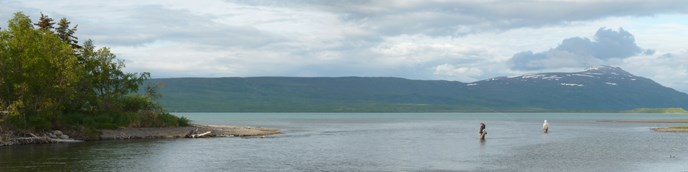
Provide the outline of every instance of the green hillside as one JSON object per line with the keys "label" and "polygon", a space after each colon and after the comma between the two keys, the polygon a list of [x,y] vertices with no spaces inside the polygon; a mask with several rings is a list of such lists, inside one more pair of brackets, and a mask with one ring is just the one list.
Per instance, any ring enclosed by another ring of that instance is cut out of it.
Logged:
{"label": "green hillside", "polygon": [[379,112],[432,111],[461,111],[465,110],[484,111],[490,110],[479,106],[462,105],[468,98],[457,96],[448,96],[447,91],[456,93],[465,92],[463,83],[446,81],[415,81],[397,78],[360,78],[356,77],[336,78],[292,78],[270,77],[259,77],[255,78],[181,78],[153,80],[162,82],[164,86],[160,91],[164,96],[160,101],[169,111],[240,112]]}
{"label": "green hillside", "polygon": [[[567,77],[555,81],[541,80],[526,80],[515,78],[497,78],[468,84],[454,81],[411,80],[399,78],[379,77],[316,77],[312,78],[290,77],[252,77],[248,78],[175,78],[150,80],[164,84],[160,92],[164,95],[159,101],[164,107],[172,112],[552,112],[618,112],[638,108],[663,108],[676,107],[687,108],[688,95],[660,85],[648,79],[639,77],[625,80],[610,80],[613,78]],[[576,87],[563,85],[559,82],[576,82],[586,86]],[[605,84],[613,81],[616,85]]]}
{"label": "green hillside", "polygon": [[685,109],[681,108],[637,108],[639,109],[635,109],[631,110],[625,112],[630,113],[656,113],[675,114],[686,114],[688,113]]}

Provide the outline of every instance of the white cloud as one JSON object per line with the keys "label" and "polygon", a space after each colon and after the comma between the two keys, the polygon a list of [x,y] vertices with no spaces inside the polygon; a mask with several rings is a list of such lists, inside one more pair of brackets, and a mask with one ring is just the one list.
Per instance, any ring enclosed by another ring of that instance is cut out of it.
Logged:
{"label": "white cloud", "polygon": [[625,59],[620,66],[626,70],[634,74],[652,79],[657,82],[665,86],[676,89],[683,92],[688,92],[688,49],[683,49],[676,53],[648,56],[641,56]]}
{"label": "white cloud", "polygon": [[543,1],[537,0],[515,1],[500,0],[490,1],[461,0],[457,1],[436,0],[416,1],[396,1],[370,0],[368,1],[296,1],[295,5],[311,6],[315,9],[330,11],[343,15],[346,20],[370,24],[368,28],[379,34],[391,36],[412,33],[419,33],[436,36],[457,35],[462,35],[487,31],[501,31],[519,28],[555,26],[573,22],[592,21],[609,17],[642,16],[652,16],[659,13],[688,13],[688,6],[681,1],[675,0],[644,1],[640,0],[624,1],[613,0],[609,1]]}
{"label": "white cloud", "polygon": [[[150,71],[154,77],[212,76],[391,76],[415,79],[443,79],[470,82],[497,76],[518,74],[523,71],[510,70],[508,61],[514,54],[525,51],[544,52],[559,44],[564,39],[574,37],[590,37],[599,27],[623,28],[634,35],[638,47],[656,49],[655,56],[638,55],[605,62],[653,79],[669,86],[688,90],[688,77],[679,71],[685,71],[685,48],[688,42],[687,2],[670,0],[650,1],[541,1],[537,0],[515,1],[452,1],[436,0],[388,1],[349,1],[271,0],[249,1],[217,0],[188,1],[178,0],[153,0],[145,1],[123,0],[116,3],[104,1],[69,1],[35,0],[30,1],[0,0],[0,28],[16,11],[21,10],[35,19],[42,12],[54,18],[66,17],[79,26],[77,36],[82,40],[92,38],[98,46],[108,46],[121,58],[126,59],[127,71],[137,72]],[[534,61],[552,67],[528,72],[576,70],[566,64],[589,65],[601,63],[599,59],[585,57],[572,61],[569,53],[554,51],[550,60]],[[655,57],[667,53],[674,54],[673,62]]]}
{"label": "white cloud", "polygon": [[438,61],[463,61],[463,62],[480,60],[486,56],[489,56],[489,50],[485,49],[482,47],[475,46],[448,39],[441,39],[423,36],[421,35],[416,35],[412,36],[405,36],[391,37],[387,38],[382,42],[371,48],[371,51],[379,55],[388,64],[417,65],[425,63],[430,63]]}
{"label": "white cloud", "polygon": [[456,66],[449,64],[443,64],[434,67],[434,74],[439,75],[446,78],[451,78],[451,80],[457,80],[467,82],[465,81],[470,81],[475,80],[475,77],[480,76],[484,73],[481,69],[473,67],[464,67]]}
{"label": "white cloud", "polygon": [[537,70],[550,68],[581,67],[593,66],[603,64],[610,60],[627,58],[633,56],[641,54],[653,54],[655,50],[645,50],[637,46],[634,36],[630,33],[621,28],[617,31],[605,28],[600,28],[592,39],[587,38],[575,37],[565,39],[556,47],[546,51],[534,53],[531,51],[527,51],[516,53],[509,61],[512,69],[519,70]]}

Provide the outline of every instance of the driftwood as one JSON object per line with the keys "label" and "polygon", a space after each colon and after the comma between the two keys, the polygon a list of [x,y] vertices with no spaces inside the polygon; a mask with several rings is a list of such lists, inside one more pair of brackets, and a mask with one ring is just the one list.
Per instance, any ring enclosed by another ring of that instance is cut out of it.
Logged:
{"label": "driftwood", "polygon": [[31,137],[21,137],[15,138],[10,141],[14,143],[15,144],[38,144],[59,143],[74,143],[83,142],[82,140],[66,139],[57,138],[53,138],[48,136],[37,136],[37,135],[33,133],[29,133],[27,134]]}
{"label": "driftwood", "polygon": [[57,143],[74,143],[83,142],[82,140],[66,139],[58,139],[46,137],[22,137],[18,138],[14,138],[13,140],[19,144],[38,144]]}
{"label": "driftwood", "polygon": [[186,135],[187,138],[198,138],[207,137],[212,133],[211,131],[207,131],[202,133],[198,133],[198,128],[194,128],[196,129],[190,131],[189,134]]}
{"label": "driftwood", "polygon": [[210,134],[211,132],[212,131],[208,131],[203,133],[197,134],[193,134],[192,133],[191,138],[198,138],[205,137],[205,136]]}

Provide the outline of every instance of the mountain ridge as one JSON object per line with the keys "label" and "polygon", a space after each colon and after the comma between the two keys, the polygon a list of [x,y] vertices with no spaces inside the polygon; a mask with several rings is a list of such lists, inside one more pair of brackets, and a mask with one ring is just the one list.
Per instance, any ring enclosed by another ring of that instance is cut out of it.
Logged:
{"label": "mountain ridge", "polygon": [[649,79],[631,74],[618,67],[601,66],[578,72],[555,72],[493,78],[467,83],[456,81],[434,80],[415,80],[392,77],[235,77],[213,78],[176,78],[154,79],[148,82],[162,82],[164,86],[160,91],[163,95],[159,102],[170,111],[225,112],[533,112],[560,111],[564,112],[577,111],[615,112],[639,108],[688,108],[684,102],[688,102],[688,94],[663,86]]}

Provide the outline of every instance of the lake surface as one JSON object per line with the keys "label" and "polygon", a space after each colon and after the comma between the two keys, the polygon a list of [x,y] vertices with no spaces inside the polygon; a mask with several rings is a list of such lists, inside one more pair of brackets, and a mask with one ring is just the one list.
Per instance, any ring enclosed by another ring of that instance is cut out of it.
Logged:
{"label": "lake surface", "polygon": [[[688,124],[637,123],[612,123],[599,121],[619,119],[686,119],[687,115],[643,114],[613,114],[489,113],[179,113],[197,123],[207,124],[239,125],[282,129],[285,134],[262,138],[232,138],[176,139],[86,142],[73,144],[27,145],[0,147],[0,171],[243,171],[569,171],[688,171],[688,133],[667,133],[653,132],[649,128]],[[478,140],[478,128],[481,121],[486,122],[488,134],[485,141]],[[550,134],[543,134],[541,128],[545,118],[550,124]]]}

